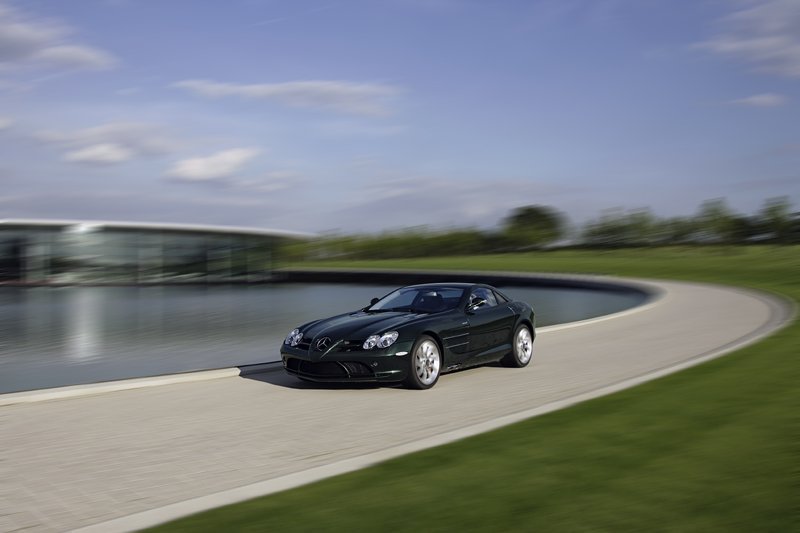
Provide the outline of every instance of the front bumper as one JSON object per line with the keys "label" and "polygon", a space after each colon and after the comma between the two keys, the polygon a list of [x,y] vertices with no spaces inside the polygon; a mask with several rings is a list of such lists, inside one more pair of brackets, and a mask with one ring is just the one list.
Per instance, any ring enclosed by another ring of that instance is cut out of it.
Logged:
{"label": "front bumper", "polygon": [[405,379],[410,365],[408,358],[412,343],[398,342],[385,349],[336,351],[323,354],[309,349],[296,348],[283,344],[281,348],[282,364],[288,373],[310,381],[325,382],[397,382]]}

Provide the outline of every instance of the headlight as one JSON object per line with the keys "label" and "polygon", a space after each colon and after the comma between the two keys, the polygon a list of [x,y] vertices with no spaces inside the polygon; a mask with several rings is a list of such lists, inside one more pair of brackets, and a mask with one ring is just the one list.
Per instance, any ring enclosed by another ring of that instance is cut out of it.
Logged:
{"label": "headlight", "polygon": [[380,340],[380,336],[376,335],[371,335],[373,336],[368,337],[366,341],[364,343],[362,347],[365,350],[369,350],[375,347],[379,341]]}
{"label": "headlight", "polygon": [[383,334],[380,338],[378,342],[378,348],[386,348],[393,344],[397,339],[399,335],[397,331],[392,331]]}
{"label": "headlight", "polygon": [[392,345],[397,339],[399,335],[397,331],[391,331],[380,335],[373,335],[367,338],[362,347],[365,350],[370,350],[376,347],[382,348],[386,348]]}
{"label": "headlight", "polygon": [[303,335],[299,329],[294,329],[289,333],[284,342],[284,343],[293,347],[298,345],[302,339]]}

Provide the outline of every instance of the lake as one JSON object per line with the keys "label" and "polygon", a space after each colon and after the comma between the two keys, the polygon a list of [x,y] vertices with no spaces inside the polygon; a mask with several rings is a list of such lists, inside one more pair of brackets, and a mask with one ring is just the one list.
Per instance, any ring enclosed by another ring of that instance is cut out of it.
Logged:
{"label": "lake", "polygon": [[[308,321],[358,309],[368,304],[371,298],[389,293],[395,286],[308,283],[226,286],[84,287],[0,288],[0,393],[278,361],[280,344],[290,330]],[[643,303],[644,295],[569,288],[503,287],[501,291],[514,298],[526,301],[534,307],[538,326],[569,322],[616,312]]]}

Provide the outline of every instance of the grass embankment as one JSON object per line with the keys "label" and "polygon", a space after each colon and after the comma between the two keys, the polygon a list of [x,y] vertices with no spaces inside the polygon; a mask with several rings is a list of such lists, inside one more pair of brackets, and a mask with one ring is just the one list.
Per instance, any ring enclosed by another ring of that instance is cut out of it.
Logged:
{"label": "grass embankment", "polygon": [[[207,512],[162,526],[158,530],[390,531],[595,531],[798,531],[798,485],[800,389],[800,325],[796,322],[765,341],[709,363],[631,389],[469,439],[387,462],[378,466],[286,492]],[[780,248],[626,250],[610,252],[553,252],[512,255],[324,264],[328,266],[471,269],[589,273],[691,280],[746,286],[779,293],[800,301],[800,247]]]}

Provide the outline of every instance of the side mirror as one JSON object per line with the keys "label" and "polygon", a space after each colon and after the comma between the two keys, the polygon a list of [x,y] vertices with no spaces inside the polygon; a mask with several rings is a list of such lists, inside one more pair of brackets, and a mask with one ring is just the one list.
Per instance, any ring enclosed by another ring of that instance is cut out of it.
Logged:
{"label": "side mirror", "polygon": [[472,300],[471,301],[467,308],[467,312],[471,313],[476,311],[477,309],[481,307],[487,303],[487,300],[486,300],[482,298],[476,298]]}
{"label": "side mirror", "polygon": [[370,306],[374,305],[381,299],[377,298],[372,298],[370,302]]}

